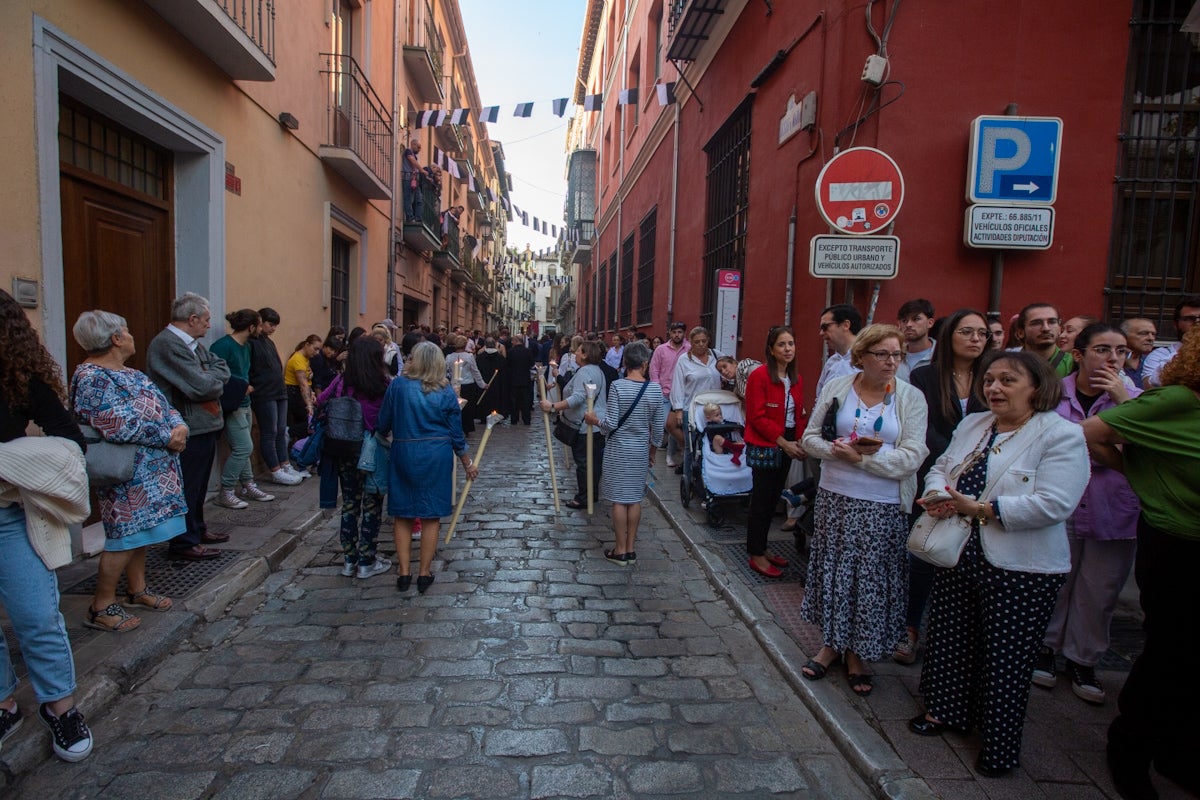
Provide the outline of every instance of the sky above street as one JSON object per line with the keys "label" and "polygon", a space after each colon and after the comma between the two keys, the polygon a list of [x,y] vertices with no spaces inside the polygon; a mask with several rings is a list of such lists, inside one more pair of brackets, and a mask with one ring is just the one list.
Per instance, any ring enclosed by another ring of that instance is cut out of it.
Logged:
{"label": "sky above street", "polygon": [[[487,125],[490,138],[503,144],[506,168],[513,177],[512,199],[518,208],[562,228],[565,191],[565,138],[569,116],[582,112],[570,101],[562,119],[552,113],[551,100],[573,95],[586,0],[521,0],[512,3],[493,0],[459,0],[482,106],[500,105],[499,122]],[[535,252],[555,244],[553,239],[522,225],[516,218],[508,226],[508,246],[523,249],[527,242]],[[526,119],[512,116],[517,103],[534,102],[532,115]]]}

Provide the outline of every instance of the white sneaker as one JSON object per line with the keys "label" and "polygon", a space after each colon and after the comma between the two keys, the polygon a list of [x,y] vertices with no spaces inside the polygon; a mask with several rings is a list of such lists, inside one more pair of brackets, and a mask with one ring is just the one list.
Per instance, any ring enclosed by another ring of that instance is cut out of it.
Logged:
{"label": "white sneaker", "polygon": [[261,490],[254,481],[249,481],[244,484],[239,492],[237,492],[238,497],[247,500],[251,500],[261,502],[270,502],[274,500],[275,496]]}
{"label": "white sneaker", "polygon": [[273,482],[280,485],[293,486],[301,483],[302,479],[295,475],[291,472],[281,466],[271,473]]}
{"label": "white sneaker", "polygon": [[302,480],[311,476],[311,474],[306,470],[299,469],[294,465],[289,462],[283,468],[287,470],[290,474],[299,479]]}
{"label": "white sneaker", "polygon": [[248,507],[247,503],[242,501],[236,496],[233,488],[223,488],[218,494],[214,501],[215,505],[225,508],[232,509],[244,509]]}
{"label": "white sneaker", "polygon": [[382,573],[387,572],[391,569],[392,562],[386,558],[377,557],[373,564],[365,565],[359,565],[357,569],[357,579],[366,579]]}
{"label": "white sneaker", "polygon": [[358,569],[358,568],[356,563],[344,562],[343,567],[340,574],[345,577],[354,577]]}

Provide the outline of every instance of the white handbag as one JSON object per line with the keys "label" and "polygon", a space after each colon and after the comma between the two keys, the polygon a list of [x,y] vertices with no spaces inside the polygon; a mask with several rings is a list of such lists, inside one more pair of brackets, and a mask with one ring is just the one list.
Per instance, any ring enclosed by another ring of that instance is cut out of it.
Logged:
{"label": "white handbag", "polygon": [[908,551],[918,558],[936,566],[948,568],[956,565],[967,542],[971,531],[971,519],[957,514],[943,519],[936,518],[925,512],[917,519],[907,540]]}

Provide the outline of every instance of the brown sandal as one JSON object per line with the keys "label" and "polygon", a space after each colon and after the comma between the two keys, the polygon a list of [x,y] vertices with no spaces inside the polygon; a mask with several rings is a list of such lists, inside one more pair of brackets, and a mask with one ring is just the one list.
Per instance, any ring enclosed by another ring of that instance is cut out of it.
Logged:
{"label": "brown sandal", "polygon": [[126,608],[132,608],[142,610],[150,610],[158,612],[165,612],[170,610],[174,604],[168,596],[155,593],[146,588],[139,592],[130,594],[126,594],[126,598],[123,604]]}
{"label": "brown sandal", "polygon": [[[141,621],[138,617],[130,615],[118,604],[114,603],[99,611],[92,609],[89,605],[87,618],[84,623],[86,627],[103,631],[117,633],[123,633],[134,630],[139,626]],[[102,618],[112,618],[116,621],[109,624],[99,621]]]}

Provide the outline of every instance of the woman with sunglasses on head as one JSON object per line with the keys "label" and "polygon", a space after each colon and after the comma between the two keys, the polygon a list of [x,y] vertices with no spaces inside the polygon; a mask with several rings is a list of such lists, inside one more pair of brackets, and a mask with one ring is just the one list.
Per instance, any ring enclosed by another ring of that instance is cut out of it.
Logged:
{"label": "woman with sunglasses on head", "polygon": [[[928,407],[928,422],[925,441],[930,453],[917,473],[917,486],[922,486],[926,476],[936,460],[945,450],[958,423],[968,414],[986,410],[983,400],[974,388],[981,373],[982,356],[989,351],[990,333],[984,315],[971,309],[960,309],[949,317],[943,330],[950,332],[939,337],[943,344],[948,340],[950,345],[935,349],[933,362],[913,370],[910,379],[913,386],[923,393]],[[935,572],[934,566],[909,555],[910,575],[906,622],[906,635],[895,647],[892,658],[899,663],[911,664],[915,661],[921,621],[925,611]],[[910,525],[922,511],[918,506],[910,517]]]}
{"label": "woman with sunglasses on head", "polygon": [[851,690],[863,697],[872,691],[872,677],[865,664],[885,657],[903,634],[908,582],[906,542],[909,531],[908,518],[917,490],[916,473],[926,455],[927,404],[919,391],[895,377],[904,356],[903,335],[895,326],[874,324],[859,332],[850,350],[851,363],[862,372],[833,379],[824,386],[803,436],[803,446],[809,455],[823,460],[815,511],[815,519],[802,616],[823,630],[823,648],[801,668],[809,681],[823,678],[829,668],[843,653]]}

